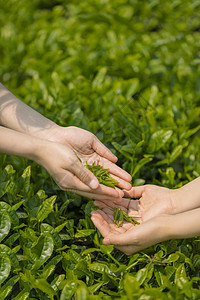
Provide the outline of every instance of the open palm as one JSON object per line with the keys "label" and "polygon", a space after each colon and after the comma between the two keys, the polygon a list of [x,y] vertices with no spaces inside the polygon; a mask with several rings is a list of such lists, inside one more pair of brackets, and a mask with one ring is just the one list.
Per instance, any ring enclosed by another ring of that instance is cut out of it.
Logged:
{"label": "open palm", "polygon": [[[117,204],[103,200],[104,201],[97,201],[93,202],[99,207],[99,210],[92,212],[92,220],[94,224],[100,232],[104,238],[104,244],[112,244],[118,249],[128,255],[132,254],[138,251],[146,248],[158,242],[162,241],[163,237],[160,234],[159,228],[162,228],[163,220],[166,218],[167,214],[154,215],[154,217],[148,218],[145,220],[145,211],[140,206],[139,200],[132,200],[123,198],[121,203]],[[114,221],[113,212],[116,207],[123,209],[129,216],[138,217],[139,225],[133,225],[131,222],[123,221],[119,227]]]}
{"label": "open palm", "polygon": [[[166,188],[150,185],[144,185],[146,186],[133,187],[130,191],[125,191],[125,195],[136,199],[136,200],[124,198],[120,203],[116,203],[104,200],[94,202],[95,205],[99,207],[99,210],[92,213],[92,221],[104,237],[104,243],[108,244],[112,243],[120,250],[127,254],[131,254],[161,241],[163,237],[160,237],[158,228],[161,227],[162,222],[159,221],[162,220],[167,216],[173,214],[173,191]],[[125,221],[119,226],[114,222],[113,213],[115,208],[120,208],[130,216],[141,218],[136,220],[140,221],[140,225],[133,225],[132,223]]]}
{"label": "open palm", "polygon": [[146,185],[142,186],[134,187],[128,191],[124,191],[125,195],[132,198],[136,200],[131,199],[123,198],[121,203],[117,204],[113,202],[109,202],[105,200],[99,201],[95,201],[95,205],[96,205],[104,212],[109,213],[110,216],[114,210],[117,206],[122,209],[131,216],[136,216],[141,218],[140,221],[146,221],[156,216],[164,214],[173,214],[174,209],[174,205],[173,196],[174,191],[167,188],[157,186],[153,185]]}

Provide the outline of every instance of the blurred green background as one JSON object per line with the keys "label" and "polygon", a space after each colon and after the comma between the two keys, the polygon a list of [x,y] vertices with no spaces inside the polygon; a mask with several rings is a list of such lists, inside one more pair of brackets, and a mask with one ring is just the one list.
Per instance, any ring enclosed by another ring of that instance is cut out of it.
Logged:
{"label": "blurred green background", "polygon": [[[42,0],[0,0],[0,81],[10,90],[23,101],[58,124],[64,126],[74,125],[91,131],[119,157],[118,164],[133,175],[133,185],[152,183],[172,188],[179,187],[200,175],[200,28],[200,1],[162,0],[143,1],[135,0],[90,0],[86,1]],[[75,258],[70,257],[76,254],[66,251],[68,256],[47,280],[49,284],[63,272],[69,275],[70,280],[83,280],[86,284],[83,289],[64,297],[68,282],[66,277],[58,290],[56,300],[63,293],[61,299],[71,299],[73,294],[76,299],[113,299],[118,298],[127,299],[148,299],[200,299],[198,279],[194,285],[192,278],[199,278],[200,257],[198,240],[192,239],[162,243],[128,259],[118,251],[101,249],[100,254],[90,256],[91,261],[100,260],[112,270],[95,273],[94,268],[81,269]],[[13,205],[24,199],[28,221],[18,218],[28,226],[33,227],[31,211],[34,205],[36,211],[41,207],[45,196],[35,196],[39,189],[43,189],[48,196],[57,195],[56,205],[62,213],[56,212],[56,207],[44,221],[54,227],[69,219],[65,229],[70,236],[63,238],[63,245],[78,253],[94,247],[100,247],[100,236],[95,231],[89,217],[91,202],[74,194],[63,192],[55,185],[44,169],[32,162],[19,158],[0,155],[2,183],[6,171],[6,180],[14,182],[14,188],[6,189],[4,184],[1,185],[1,200]],[[24,295],[32,299],[50,299],[51,290],[42,290],[41,284],[25,291],[22,278],[19,285]],[[92,229],[86,244],[73,239],[77,228],[79,230]],[[21,272],[27,276],[28,257],[19,270],[12,269],[9,276]],[[128,266],[128,270],[111,265],[109,252],[122,264]],[[30,282],[42,277],[40,269],[31,273],[33,278],[29,277]],[[15,238],[15,247],[24,244],[23,238]],[[18,285],[6,299],[12,299],[13,294],[17,297]],[[38,237],[44,231],[36,224],[35,231]],[[26,169],[25,175],[21,177],[23,170],[31,164],[31,178],[30,169]],[[7,164],[12,164],[15,172],[9,168],[5,169]],[[11,239],[2,243],[12,246]],[[83,259],[86,266],[89,259],[87,255]],[[20,233],[18,228],[8,234]],[[84,289],[86,297],[80,296]],[[71,259],[75,265],[68,265]],[[103,285],[93,286],[103,281]],[[155,263],[150,260],[156,256]],[[92,274],[87,280],[88,272]],[[51,258],[56,257],[53,251]],[[82,271],[87,273],[83,277]]]}

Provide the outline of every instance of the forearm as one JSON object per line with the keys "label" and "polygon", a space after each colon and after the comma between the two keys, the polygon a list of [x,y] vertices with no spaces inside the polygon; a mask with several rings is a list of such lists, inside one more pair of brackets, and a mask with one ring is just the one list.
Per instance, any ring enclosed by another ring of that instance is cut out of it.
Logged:
{"label": "forearm", "polygon": [[3,154],[13,155],[22,157],[27,158],[33,160],[37,160],[38,154],[40,147],[40,143],[42,146],[42,140],[15,131],[11,129],[10,129],[0,126],[0,153]]}
{"label": "forearm", "polygon": [[176,215],[172,215],[168,217],[168,223],[166,231],[168,232],[168,236],[173,239],[180,238],[189,238],[197,236],[200,236],[200,207],[196,209],[191,210]]}
{"label": "forearm", "polygon": [[172,190],[172,194],[173,212],[174,214],[178,213],[181,211],[186,211],[194,209],[200,207],[200,177],[197,178],[184,186],[176,190]]}
{"label": "forearm", "polygon": [[54,122],[46,118],[36,111],[21,101],[9,91],[0,83],[0,124],[6,127],[29,135],[36,136],[42,138],[48,139],[50,134],[51,129],[57,126]]}

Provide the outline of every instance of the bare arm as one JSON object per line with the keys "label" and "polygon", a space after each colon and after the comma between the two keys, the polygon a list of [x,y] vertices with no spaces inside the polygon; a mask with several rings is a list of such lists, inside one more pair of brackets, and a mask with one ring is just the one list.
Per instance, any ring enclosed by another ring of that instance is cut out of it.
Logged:
{"label": "bare arm", "polygon": [[94,224],[102,234],[104,238],[104,244],[108,245],[113,244],[117,248],[126,254],[130,255],[141,250],[158,243],[167,240],[171,239],[188,238],[194,237],[200,235],[200,208],[196,209],[185,212],[175,215],[164,215],[155,217],[147,221],[143,222],[139,225],[133,226],[132,224],[125,222],[119,227],[113,222],[112,217],[108,212],[104,211],[96,211],[92,213],[92,220]]}
{"label": "bare arm", "polygon": [[34,137],[28,136],[22,133],[17,132],[11,129],[10,129],[0,126],[0,153],[8,154],[10,155],[14,155],[27,158],[32,160],[36,160],[37,158],[37,148],[39,148],[40,147],[38,139]]}
{"label": "bare arm", "polygon": [[160,187],[155,185],[146,185],[142,186],[134,187],[129,191],[125,192],[126,197],[136,198],[140,198],[139,200],[141,211],[142,216],[145,221],[157,215],[164,214],[175,214],[194,209],[200,207],[200,176],[182,187],[178,189],[169,189],[164,187]]}
{"label": "bare arm", "polygon": [[57,126],[55,123],[43,116],[39,113],[21,101],[0,83],[0,124],[8,128],[24,133],[42,138],[47,138],[48,133],[50,132],[49,130]]}
{"label": "bare arm", "polygon": [[173,207],[173,213],[175,214],[181,211],[185,211],[197,208],[200,208],[200,177],[199,177],[195,179],[182,187],[176,190],[172,190],[172,195],[174,209]]}
{"label": "bare arm", "polygon": [[[118,158],[90,132],[76,127],[62,127],[48,119],[21,101],[16,97],[1,84],[0,85],[0,124],[17,132],[23,133],[30,136],[49,141],[62,144],[76,152],[84,164],[88,161],[91,165],[93,161],[97,161],[100,164],[109,169],[112,176],[116,178],[119,183],[119,187],[128,189],[132,188],[129,182],[132,178],[129,174],[114,164]],[[88,173],[86,168],[83,168],[82,178],[85,177],[84,183],[85,181],[94,189],[98,186],[97,181],[93,176],[87,176]],[[117,188],[112,194],[117,196],[117,198],[122,196],[123,192]],[[92,177],[93,179],[92,183],[88,182]],[[83,194],[87,197],[89,195]]]}

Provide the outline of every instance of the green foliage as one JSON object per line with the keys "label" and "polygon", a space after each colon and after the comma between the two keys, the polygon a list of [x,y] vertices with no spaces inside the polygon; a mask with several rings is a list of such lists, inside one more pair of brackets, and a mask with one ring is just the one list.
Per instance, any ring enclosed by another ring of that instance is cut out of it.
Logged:
{"label": "green foliage", "polygon": [[136,219],[140,217],[134,217],[130,216],[121,209],[119,208],[115,208],[114,212],[113,213],[114,222],[117,223],[118,227],[120,226],[120,225],[123,221],[124,220],[133,224],[134,225],[138,224],[138,225],[140,224]]}
{"label": "green foliage", "polygon": [[[199,137],[200,121],[200,71],[199,67],[200,59],[199,41],[200,37],[200,1],[136,0],[89,0],[85,1],[45,0],[24,1],[20,0],[0,0],[0,81],[18,97],[44,115],[63,126],[75,125],[91,131],[119,157],[118,164],[133,175],[133,185],[151,183],[173,188],[177,188],[200,175],[200,141]],[[90,213],[93,209],[93,202],[74,194],[60,191],[44,169],[34,163],[21,158],[0,155],[0,299],[10,300],[39,299],[90,299],[120,299],[124,300],[141,299],[200,299],[199,283],[200,275],[200,244],[197,238],[164,242],[128,257],[112,247],[102,245],[102,238],[90,220]]]}
{"label": "green foliage", "polygon": [[111,177],[110,172],[109,174],[109,169],[104,169],[101,165],[97,165],[96,161],[95,163],[94,161],[92,165],[89,165],[86,161],[86,166],[97,178],[100,184],[102,184],[112,188],[116,188],[115,187],[118,183],[118,181]]}

